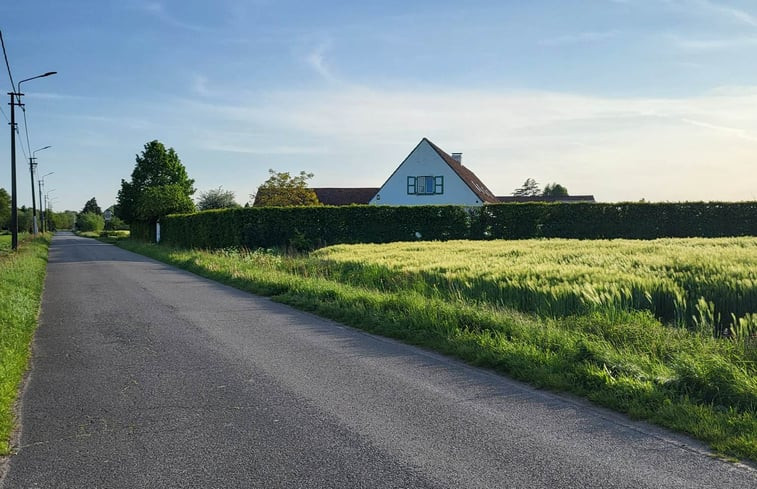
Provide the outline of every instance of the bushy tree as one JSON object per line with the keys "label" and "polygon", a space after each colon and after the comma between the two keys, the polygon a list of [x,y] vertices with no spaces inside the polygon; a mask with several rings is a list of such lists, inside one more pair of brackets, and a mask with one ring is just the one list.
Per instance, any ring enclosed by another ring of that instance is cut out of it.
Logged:
{"label": "bushy tree", "polygon": [[172,213],[191,212],[195,208],[190,196],[195,193],[194,180],[189,178],[185,168],[173,148],[167,148],[160,142],[155,140],[145,144],[142,154],[136,156],[136,164],[129,183],[123,179],[118,194],[117,215],[126,222],[145,221],[154,222],[162,216]]}
{"label": "bushy tree", "polygon": [[4,188],[0,188],[0,229],[6,229],[10,226],[11,206],[11,196]]}
{"label": "bushy tree", "polygon": [[181,185],[175,185],[164,185],[148,187],[143,190],[141,198],[138,201],[135,213],[136,218],[140,221],[155,222],[161,217],[174,213],[187,213],[195,211],[194,203]]}
{"label": "bushy tree", "polygon": [[544,188],[542,195],[546,197],[564,197],[569,195],[567,188],[557,183],[553,183],[551,184],[547,184]]}
{"label": "bushy tree", "polygon": [[77,217],[76,222],[76,227],[79,231],[88,232],[92,231],[99,232],[103,230],[105,225],[104,219],[102,216],[92,212],[88,212],[84,213],[80,213]]}
{"label": "bushy tree", "polygon": [[33,210],[24,206],[20,207],[22,208],[18,208],[17,214],[18,224],[18,232],[32,232],[33,214]]}
{"label": "bushy tree", "polygon": [[220,186],[216,189],[212,189],[206,192],[200,194],[200,198],[198,200],[197,206],[200,211],[213,209],[234,208],[241,207],[238,203],[235,202],[235,195],[233,191],[223,190]]}
{"label": "bushy tree", "polygon": [[528,178],[521,187],[518,188],[513,191],[513,195],[521,197],[536,196],[540,196],[541,192],[539,185],[533,178]]}
{"label": "bushy tree", "polygon": [[279,172],[269,169],[270,178],[259,187],[256,194],[251,196],[254,200],[253,206],[298,206],[321,205],[314,191],[308,187],[307,181],[315,175],[301,171],[299,175],[293,177],[287,172]]}
{"label": "bushy tree", "polygon": [[73,229],[76,222],[77,212],[68,210],[63,212],[51,213],[50,217],[53,223],[54,229]]}
{"label": "bushy tree", "polygon": [[97,203],[96,198],[94,197],[88,201],[87,201],[84,207],[80,213],[94,213],[98,215],[102,215],[101,209]]}

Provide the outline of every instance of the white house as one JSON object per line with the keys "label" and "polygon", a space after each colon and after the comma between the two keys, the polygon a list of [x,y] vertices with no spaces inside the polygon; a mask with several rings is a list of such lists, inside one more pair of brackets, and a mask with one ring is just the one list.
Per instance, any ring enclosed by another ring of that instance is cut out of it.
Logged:
{"label": "white house", "polygon": [[519,202],[595,202],[593,195],[560,196],[556,197],[534,196],[495,196],[472,171],[461,164],[462,153],[448,154],[424,137],[380,188],[313,188],[320,202],[326,205],[344,205],[361,204],[384,205],[454,205],[477,206],[488,204]]}
{"label": "white house", "polygon": [[375,205],[455,205],[478,206],[488,203],[498,203],[497,198],[472,171],[461,164],[461,153],[448,154],[424,137],[382,186],[368,203]]}

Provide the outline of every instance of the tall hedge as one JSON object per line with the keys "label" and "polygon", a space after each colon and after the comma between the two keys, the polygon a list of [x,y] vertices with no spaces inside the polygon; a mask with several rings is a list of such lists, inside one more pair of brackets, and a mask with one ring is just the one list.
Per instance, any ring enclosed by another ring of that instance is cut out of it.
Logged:
{"label": "tall hedge", "polygon": [[[757,202],[731,203],[631,203],[609,204],[585,203],[511,203],[472,208],[457,206],[420,206],[268,207],[213,210],[193,214],[171,215],[161,220],[161,237],[164,242],[182,247],[219,248],[232,246],[261,247],[291,247],[306,249],[341,243],[376,243],[417,240],[482,239],[524,239],[542,237],[590,239],[613,238],[648,239],[663,237],[711,237],[757,235]],[[137,235],[147,235],[148,229],[140,230]]]}

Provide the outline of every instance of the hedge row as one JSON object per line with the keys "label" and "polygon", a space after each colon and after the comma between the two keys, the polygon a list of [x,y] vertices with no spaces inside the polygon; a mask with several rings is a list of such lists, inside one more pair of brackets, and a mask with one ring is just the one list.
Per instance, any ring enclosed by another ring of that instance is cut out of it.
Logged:
{"label": "hedge row", "polygon": [[[262,208],[249,208],[207,211],[193,214],[167,216],[161,222],[161,237],[164,242],[182,247],[219,248],[234,246],[259,247],[290,247],[305,249],[340,243],[376,243],[413,240],[558,238],[598,239],[609,238],[650,239],[662,237],[713,237],[757,235],[757,202],[740,203],[667,203],[659,204],[637,203],[608,204],[584,203],[511,203],[472,208],[457,206],[417,206],[407,207],[373,206]],[[149,229],[132,226],[132,235],[148,239]]]}

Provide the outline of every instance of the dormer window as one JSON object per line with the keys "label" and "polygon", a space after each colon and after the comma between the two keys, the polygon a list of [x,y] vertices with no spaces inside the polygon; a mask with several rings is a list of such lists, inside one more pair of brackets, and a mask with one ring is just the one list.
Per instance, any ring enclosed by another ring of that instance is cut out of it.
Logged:
{"label": "dormer window", "polygon": [[417,195],[434,195],[443,194],[444,190],[444,176],[417,176],[415,177],[411,176],[407,178],[407,193]]}

